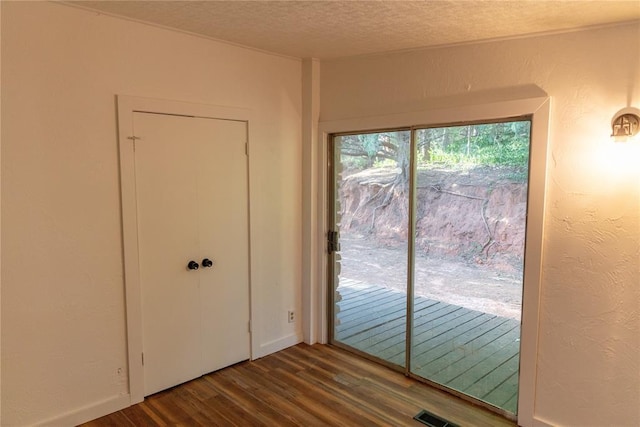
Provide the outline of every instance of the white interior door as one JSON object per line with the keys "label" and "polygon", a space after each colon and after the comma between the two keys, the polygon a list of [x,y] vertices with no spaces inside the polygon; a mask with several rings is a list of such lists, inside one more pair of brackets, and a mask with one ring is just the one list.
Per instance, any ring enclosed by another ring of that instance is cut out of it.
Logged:
{"label": "white interior door", "polygon": [[[246,122],[144,113],[134,113],[135,157],[139,261],[142,304],[142,324],[144,363],[144,394],[148,395],[248,358],[250,353],[248,325],[249,317],[248,236],[248,194],[245,150],[246,136]],[[197,270],[186,267],[191,260],[200,265]],[[204,259],[212,260],[213,266],[205,267]]]}
{"label": "white interior door", "polygon": [[201,144],[197,160],[198,179],[197,187],[201,202],[198,208],[198,230],[200,237],[200,260],[207,258],[213,262],[213,267],[200,269],[201,287],[200,299],[201,305],[203,372],[211,372],[249,358],[250,352],[249,319],[249,287],[248,178],[245,142],[247,137],[246,124],[242,122],[223,120],[200,120],[198,126],[202,133],[216,133],[216,144],[208,143]]}

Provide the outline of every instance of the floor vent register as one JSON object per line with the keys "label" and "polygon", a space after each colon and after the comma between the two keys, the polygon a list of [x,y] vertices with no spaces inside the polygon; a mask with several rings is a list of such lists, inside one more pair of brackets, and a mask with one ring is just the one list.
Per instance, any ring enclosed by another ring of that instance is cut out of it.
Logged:
{"label": "floor vent register", "polygon": [[415,416],[414,419],[430,427],[459,427],[459,426],[429,412],[424,410],[423,410]]}

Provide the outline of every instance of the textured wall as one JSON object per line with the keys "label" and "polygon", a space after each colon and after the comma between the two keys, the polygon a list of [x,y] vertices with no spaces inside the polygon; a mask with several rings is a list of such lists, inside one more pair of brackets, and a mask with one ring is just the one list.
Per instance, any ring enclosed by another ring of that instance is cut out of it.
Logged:
{"label": "textured wall", "polygon": [[253,349],[258,354],[301,340],[300,323],[287,324],[286,310],[299,309],[300,257],[301,61],[273,56],[89,12],[50,2],[2,2],[2,316],[2,425],[26,425],[71,413],[127,394],[125,315],[115,94],[121,94],[249,108],[256,112],[250,143],[253,296],[257,302],[254,332],[263,348]]}
{"label": "textured wall", "polygon": [[617,110],[631,105],[640,108],[640,23],[617,27],[533,38],[331,61],[322,63],[321,86],[321,121],[424,110],[437,98],[484,91],[525,92],[530,85],[537,85],[552,97],[544,252],[537,381],[536,418],[554,425],[583,426],[640,426],[640,166],[640,144],[621,146],[610,143],[610,121]]}

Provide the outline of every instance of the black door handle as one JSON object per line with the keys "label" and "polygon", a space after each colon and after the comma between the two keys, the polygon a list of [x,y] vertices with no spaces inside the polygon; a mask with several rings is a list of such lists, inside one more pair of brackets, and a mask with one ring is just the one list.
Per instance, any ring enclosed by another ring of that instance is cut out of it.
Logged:
{"label": "black door handle", "polygon": [[196,262],[192,260],[188,262],[187,268],[190,270],[197,270],[199,268],[199,264]]}
{"label": "black door handle", "polygon": [[212,266],[214,262],[207,258],[206,258],[202,260],[202,266],[207,268]]}

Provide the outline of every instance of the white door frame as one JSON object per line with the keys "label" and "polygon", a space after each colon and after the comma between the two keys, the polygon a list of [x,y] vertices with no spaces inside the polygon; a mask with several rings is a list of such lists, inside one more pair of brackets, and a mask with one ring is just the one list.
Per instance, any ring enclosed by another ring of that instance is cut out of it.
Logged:
{"label": "white door frame", "polygon": [[[120,176],[122,215],[125,290],[129,391],[131,404],[142,402],[144,398],[144,379],[142,361],[142,325],[141,290],[139,278],[137,212],[134,147],[133,138],[133,112],[143,112],[240,121],[247,122],[247,153],[249,153],[249,136],[253,120],[251,111],[246,109],[137,97],[118,95],[117,99],[118,113],[118,130],[120,165]],[[255,306],[251,289],[251,266],[249,263],[249,279],[250,319],[254,319]],[[251,332],[250,355],[253,360],[257,337]],[[251,210],[249,204],[249,262],[251,262]],[[250,182],[248,177],[249,188],[246,190],[250,201]],[[249,174],[249,156],[247,156],[247,173]]]}
{"label": "white door frame", "polygon": [[458,123],[485,121],[528,115],[532,116],[527,224],[526,229],[525,263],[521,336],[518,418],[518,425],[529,427],[534,426],[534,416],[536,389],[536,370],[538,355],[539,310],[542,274],[547,152],[551,98],[541,92],[534,97],[508,100],[478,99],[471,96],[466,100],[462,97],[447,103],[443,101],[440,105],[428,110],[381,116],[374,116],[319,122],[318,148],[313,154],[313,161],[318,172],[318,184],[315,203],[317,222],[306,225],[315,229],[315,241],[318,253],[318,267],[315,273],[317,289],[307,310],[317,307],[317,316],[314,323],[305,332],[305,336],[318,336],[321,343],[328,343],[328,259],[326,237],[328,229],[327,216],[327,188],[328,184],[327,161],[328,138],[332,133],[365,131],[372,129],[435,125],[448,126]]}

